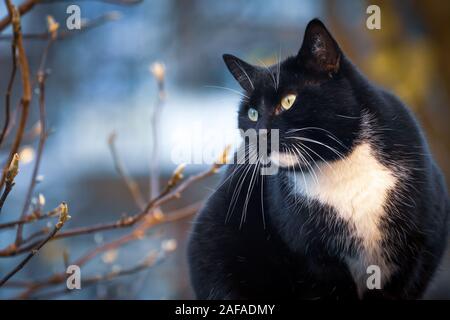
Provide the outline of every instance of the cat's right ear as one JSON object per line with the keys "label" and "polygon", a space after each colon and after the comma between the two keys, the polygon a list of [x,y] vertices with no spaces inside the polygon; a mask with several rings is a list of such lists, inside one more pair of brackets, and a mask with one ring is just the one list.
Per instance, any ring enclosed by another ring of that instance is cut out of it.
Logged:
{"label": "cat's right ear", "polygon": [[323,73],[331,75],[338,72],[342,53],[337,43],[325,26],[319,19],[314,19],[309,22],[306,28],[302,46],[297,56],[300,62],[309,70],[318,73]]}
{"label": "cat's right ear", "polygon": [[257,67],[253,66],[238,58],[232,55],[228,54],[224,54],[223,59],[226,65],[231,73],[243,89],[249,92],[254,91],[254,78],[257,72]]}

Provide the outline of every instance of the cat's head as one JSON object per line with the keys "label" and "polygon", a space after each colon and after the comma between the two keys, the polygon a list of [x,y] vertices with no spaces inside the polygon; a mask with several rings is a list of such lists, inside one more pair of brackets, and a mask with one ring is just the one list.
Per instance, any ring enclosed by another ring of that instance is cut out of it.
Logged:
{"label": "cat's head", "polygon": [[307,25],[302,45],[297,55],[270,66],[254,66],[234,56],[226,54],[223,58],[229,70],[244,90],[245,97],[241,101],[238,117],[239,128],[244,130],[253,129],[278,129],[280,136],[280,154],[273,158],[281,167],[309,165],[315,161],[328,161],[337,159],[350,150],[358,137],[360,128],[361,107],[357,102],[351,84],[343,68],[353,68],[346,61],[338,45],[321,21],[314,19]]}

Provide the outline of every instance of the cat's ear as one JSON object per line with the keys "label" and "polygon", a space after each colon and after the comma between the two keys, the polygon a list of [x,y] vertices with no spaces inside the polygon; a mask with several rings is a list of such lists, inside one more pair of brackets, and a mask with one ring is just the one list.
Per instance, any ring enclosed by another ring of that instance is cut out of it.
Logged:
{"label": "cat's ear", "polygon": [[256,75],[257,71],[257,67],[253,66],[238,58],[232,55],[228,54],[224,54],[223,59],[229,70],[234,77],[238,82],[243,89],[249,92],[254,91],[254,79]]}
{"label": "cat's ear", "polygon": [[314,19],[308,23],[305,32],[302,46],[297,56],[301,64],[310,71],[319,73],[332,74],[338,72],[341,55],[341,51],[337,43],[321,21],[317,19]]}

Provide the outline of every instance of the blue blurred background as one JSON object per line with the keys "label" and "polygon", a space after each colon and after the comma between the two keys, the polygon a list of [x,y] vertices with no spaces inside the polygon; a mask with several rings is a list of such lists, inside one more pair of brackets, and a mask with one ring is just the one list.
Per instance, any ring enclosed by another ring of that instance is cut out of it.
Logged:
{"label": "blue blurred background", "polygon": [[[58,1],[40,4],[22,19],[24,33],[46,32],[45,16],[51,14],[65,30],[66,7],[74,2],[80,6],[82,18],[92,19],[111,11],[119,11],[121,19],[57,42],[50,50],[48,64],[51,74],[47,81],[47,112],[49,125],[53,130],[47,142],[40,173],[45,177],[36,189],[46,197],[46,209],[51,209],[63,200],[69,203],[72,218],[67,228],[117,219],[124,213],[136,213],[136,208],[123,183],[115,171],[107,143],[108,135],[114,130],[117,134],[117,147],[130,175],[137,180],[144,193],[148,194],[152,139],[150,121],[158,94],[156,82],[148,69],[153,62],[159,61],[165,64],[166,101],[161,110],[161,126],[159,131],[161,184],[165,182],[176,166],[171,156],[174,145],[190,144],[185,138],[199,126],[203,129],[204,145],[215,144],[220,151],[228,141],[216,141],[217,133],[235,128],[235,117],[239,95],[217,86],[240,90],[225,68],[221,57],[223,53],[231,53],[253,63],[274,63],[278,56],[294,55],[300,47],[305,25],[314,17],[321,17],[350,57],[370,78],[394,91],[412,107],[426,128],[433,150],[448,179],[450,171],[449,160],[450,149],[448,124],[450,76],[449,63],[442,52],[449,48],[447,21],[449,16],[449,5],[438,1],[425,7],[420,1],[394,1],[380,4],[382,15],[382,30],[372,31],[365,28],[367,1],[257,1],[153,0],[133,5],[123,6],[97,1]],[[185,252],[186,237],[190,228],[190,218],[154,229],[150,236],[119,249],[113,260],[101,256],[82,268],[82,275],[91,275],[129,266],[143,257],[165,239],[177,239],[178,249],[157,266],[139,273],[105,282],[59,297],[74,299],[173,299],[193,297],[188,280]],[[39,279],[64,269],[62,252],[66,249],[74,259],[90,248],[126,232],[121,230],[50,242],[15,278],[24,280]],[[21,150],[29,161],[23,161],[17,183],[0,216],[0,222],[17,218],[30,177],[37,139],[28,139]],[[219,177],[215,176],[193,187],[180,199],[162,209],[170,210],[202,200],[212,191]],[[450,298],[450,254],[446,253],[446,262],[426,297]],[[0,41],[0,90],[5,90],[11,66],[10,41]],[[26,47],[32,69],[36,71],[45,41],[28,39]],[[0,264],[0,274],[6,273],[19,258],[3,258]],[[15,230],[0,232],[0,248],[10,243]],[[33,98],[30,131],[38,120],[37,95]],[[18,293],[17,289],[0,289],[0,298],[8,298]],[[205,169],[206,165],[192,165],[187,168],[187,175]],[[0,5],[0,17],[7,15],[3,1]],[[7,155],[5,147],[0,153],[2,162]],[[30,233],[38,227],[27,226],[25,232]],[[16,88],[14,96],[17,102],[21,91]],[[10,27],[2,34],[11,34]]]}

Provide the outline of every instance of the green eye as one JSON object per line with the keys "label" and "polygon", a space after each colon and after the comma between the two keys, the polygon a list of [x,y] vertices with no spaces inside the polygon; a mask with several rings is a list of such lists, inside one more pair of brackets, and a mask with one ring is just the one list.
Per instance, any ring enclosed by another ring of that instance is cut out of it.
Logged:
{"label": "green eye", "polygon": [[251,121],[256,122],[258,119],[258,112],[257,110],[253,108],[249,108],[248,111],[248,116]]}

